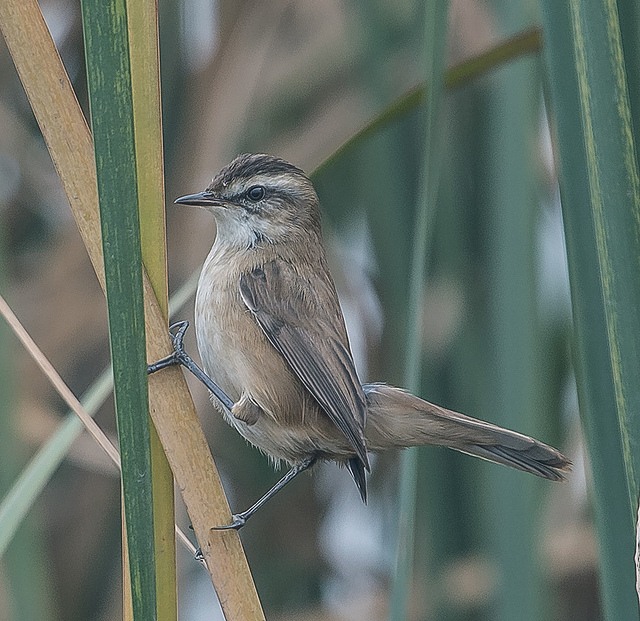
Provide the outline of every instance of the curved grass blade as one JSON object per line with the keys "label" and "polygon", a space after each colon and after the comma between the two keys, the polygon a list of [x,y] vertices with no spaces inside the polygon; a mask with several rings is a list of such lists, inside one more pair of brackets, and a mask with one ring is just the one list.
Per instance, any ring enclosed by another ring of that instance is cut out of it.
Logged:
{"label": "curved grass blade", "polygon": [[[16,531],[57,468],[64,459],[70,447],[84,429],[82,422],[74,413],[69,413],[56,431],[38,451],[22,471],[0,504],[0,558],[4,553]],[[97,379],[81,400],[82,405],[90,414],[94,414],[111,393],[113,385],[110,368]]]}
{"label": "curved grass blade", "polygon": [[633,552],[635,543],[634,530],[640,469],[640,388],[637,381],[640,373],[640,314],[638,303],[640,296],[640,186],[625,74],[625,61],[615,3],[604,0],[581,0],[559,3],[545,0],[542,5],[547,48],[545,58],[549,76],[550,101],[557,126],[558,161],[574,323],[574,355],[581,416],[592,469],[594,515],[601,557],[600,572],[605,619],[638,619],[638,602],[635,594]]}
{"label": "curved grass blade", "polygon": [[[445,72],[444,85],[447,90],[455,89],[467,83],[473,79],[497,67],[522,55],[539,51],[542,46],[540,29],[527,29],[527,30],[496,45],[487,51],[454,66]],[[423,104],[427,94],[427,87],[423,84],[415,87],[392,102],[354,134],[316,167],[312,175],[318,174],[370,137],[374,135],[395,121]]]}

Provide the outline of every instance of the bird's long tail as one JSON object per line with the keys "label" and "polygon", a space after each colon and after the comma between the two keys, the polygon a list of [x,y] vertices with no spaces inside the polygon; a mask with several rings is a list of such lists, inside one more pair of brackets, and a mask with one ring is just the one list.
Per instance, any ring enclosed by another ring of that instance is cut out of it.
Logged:
{"label": "bird's long tail", "polygon": [[365,435],[368,449],[373,452],[384,449],[426,445],[442,445],[478,457],[528,472],[547,479],[556,481],[565,480],[562,472],[570,470],[571,462],[557,450],[525,435],[436,406],[398,388],[381,384],[369,384],[364,386],[368,409]]}

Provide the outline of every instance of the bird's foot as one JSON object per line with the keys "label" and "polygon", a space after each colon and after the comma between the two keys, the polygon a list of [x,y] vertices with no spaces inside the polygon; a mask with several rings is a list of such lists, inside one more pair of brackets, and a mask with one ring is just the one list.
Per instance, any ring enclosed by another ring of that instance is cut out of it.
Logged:
{"label": "bird's foot", "polygon": [[[192,360],[186,353],[183,342],[184,335],[190,323],[185,320],[174,324],[168,328],[174,349],[173,353],[149,365],[147,369],[149,375],[167,367],[181,364],[188,367],[188,362]],[[175,335],[172,331],[177,328]]]}
{"label": "bird's foot", "polygon": [[[226,394],[193,360],[186,352],[183,344],[184,334],[189,326],[189,322],[185,320],[174,324],[169,328],[170,334],[174,349],[174,352],[168,356],[148,366],[148,374],[154,373],[166,367],[177,365],[181,365],[186,368],[211,391],[218,400],[230,411],[233,407],[234,403]],[[171,331],[177,328],[175,334]]]}
{"label": "bird's foot", "polygon": [[224,526],[218,526],[212,527],[212,530],[240,530],[246,523],[248,518],[252,513],[245,512],[238,514],[232,514],[232,521],[228,524]]}
{"label": "bird's foot", "polygon": [[271,498],[279,491],[283,488],[300,473],[310,468],[317,460],[317,456],[312,455],[305,458],[300,462],[292,467],[272,488],[247,510],[238,514],[233,514],[231,523],[227,525],[212,527],[212,530],[238,530],[244,526],[249,518]]}

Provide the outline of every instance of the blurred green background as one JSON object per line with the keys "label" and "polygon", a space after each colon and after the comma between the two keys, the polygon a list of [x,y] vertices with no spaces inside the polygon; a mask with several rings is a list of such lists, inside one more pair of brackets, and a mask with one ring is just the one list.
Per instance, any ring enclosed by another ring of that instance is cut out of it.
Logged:
{"label": "blurred green background", "polygon": [[[600,620],[597,555],[570,352],[571,310],[557,178],[544,95],[542,56],[534,51],[444,94],[436,134],[436,199],[432,212],[421,328],[422,396],[436,403],[535,436],[563,450],[575,463],[568,482],[560,486],[442,449],[421,450],[418,455],[417,518],[409,619]],[[424,79],[424,3],[410,0],[332,0],[260,1],[163,0],[159,4],[166,171],[170,290],[176,290],[203,262],[216,233],[212,217],[204,212],[170,204],[174,197],[202,190],[217,170],[242,151],[267,152],[289,160],[310,172],[385,106]],[[0,288],[20,318],[77,395],[83,392],[108,362],[106,307],[39,131],[4,44],[0,43]],[[374,458],[369,506],[363,506],[347,472],[327,465],[297,480],[242,531],[242,539],[268,619],[386,619],[394,572],[399,458],[391,454]],[[417,109],[362,142],[313,177],[324,211],[326,240],[361,378],[402,385],[409,338],[410,261],[422,176],[424,114]],[[0,564],[0,619],[121,619],[120,508],[117,473],[89,438],[81,436],[16,535]],[[56,428],[65,412],[63,404],[0,321],[0,389],[4,406],[0,421],[0,494],[6,491],[31,454]],[[446,66],[459,63],[540,22],[537,2],[455,0],[450,2]],[[203,387],[189,380],[233,509],[245,509],[277,478],[267,460],[226,426],[211,407]],[[79,3],[62,0],[42,0],[41,6],[86,114],[87,100]],[[184,621],[221,618],[207,573],[179,548],[179,603]],[[112,436],[116,434],[111,401],[96,418]],[[182,508],[177,507],[181,525],[189,524]],[[192,318],[192,302],[182,316]],[[196,351],[192,332],[187,347]]]}

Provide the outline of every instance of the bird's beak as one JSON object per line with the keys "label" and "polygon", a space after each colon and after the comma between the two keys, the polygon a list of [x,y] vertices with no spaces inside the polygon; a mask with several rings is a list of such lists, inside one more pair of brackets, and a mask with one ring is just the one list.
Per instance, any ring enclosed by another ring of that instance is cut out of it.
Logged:
{"label": "bird's beak", "polygon": [[205,207],[212,206],[221,206],[222,202],[209,192],[205,191],[203,192],[184,196],[175,200],[174,203]]}

